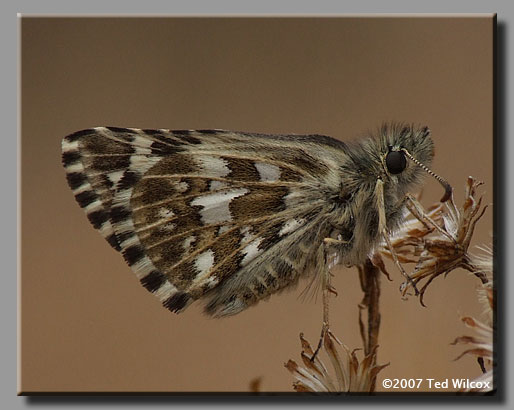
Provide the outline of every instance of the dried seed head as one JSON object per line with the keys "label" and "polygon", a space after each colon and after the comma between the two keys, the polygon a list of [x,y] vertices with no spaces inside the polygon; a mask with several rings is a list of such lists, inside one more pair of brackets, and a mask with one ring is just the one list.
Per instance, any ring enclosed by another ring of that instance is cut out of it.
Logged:
{"label": "dried seed head", "polygon": [[298,392],[356,392],[361,393],[374,391],[375,382],[377,375],[387,365],[379,365],[375,363],[377,346],[361,360],[357,359],[356,350],[351,351],[334,336],[331,332],[327,331],[324,336],[323,341],[324,350],[333,368],[330,372],[318,356],[311,362],[312,349],[308,341],[300,335],[302,350],[301,356],[304,367],[300,366],[293,360],[288,361],[285,366],[292,374],[294,378],[293,387]]}
{"label": "dried seed head", "polygon": [[[430,209],[426,214],[439,228],[427,223],[414,214],[411,218],[407,218],[404,224],[390,239],[393,248],[400,262],[405,263],[416,263],[414,270],[409,276],[413,283],[419,285],[422,280],[426,279],[420,290],[420,301],[424,306],[423,297],[426,289],[433,279],[440,275],[445,275],[457,268],[463,268],[474,274],[485,284],[488,280],[480,264],[476,265],[476,259],[468,251],[475,226],[483,215],[488,206],[482,206],[482,198],[476,199],[476,190],[482,184],[469,176],[466,186],[466,197],[463,205],[458,209],[452,197],[445,204],[440,203]],[[379,260],[380,256],[392,258],[390,250],[382,243],[377,249],[373,261]],[[411,281],[403,283],[401,288],[404,296],[411,286]]]}

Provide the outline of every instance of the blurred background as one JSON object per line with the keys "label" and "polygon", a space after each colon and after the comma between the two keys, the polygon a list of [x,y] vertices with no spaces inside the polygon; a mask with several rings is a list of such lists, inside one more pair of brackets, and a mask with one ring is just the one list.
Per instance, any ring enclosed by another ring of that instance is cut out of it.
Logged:
{"label": "blurred background", "polygon": [[[269,133],[325,134],[341,140],[355,139],[391,119],[430,126],[437,150],[432,169],[454,185],[457,204],[461,204],[468,174],[484,182],[485,204],[493,201],[493,17],[483,17],[383,18],[21,18],[21,212],[21,392],[74,392],[248,391],[251,381],[260,377],[262,391],[291,391],[292,378],[283,365],[289,358],[299,361],[300,346],[298,336],[301,331],[314,345],[318,340],[322,315],[321,299],[304,301],[298,298],[307,282],[229,319],[209,319],[198,304],[179,315],[170,314],[138,281],[124,261],[90,225],[67,185],[61,162],[61,138],[80,129],[97,126],[186,129],[218,128]],[[476,295],[478,280],[460,269],[434,281],[425,295],[426,309],[414,297],[402,301],[398,288],[403,279],[390,264],[391,283],[383,276],[378,362],[391,364],[379,374],[378,391],[382,378],[475,378],[481,370],[472,356],[453,361],[464,349],[449,345],[457,336],[470,333],[458,319],[461,315],[483,316]],[[331,330],[350,348],[362,347],[358,324],[358,305],[363,297],[356,269],[336,268],[333,283],[339,295],[331,300]],[[492,207],[478,224],[473,245],[488,244],[492,241]],[[434,179],[426,179],[422,202],[426,207],[440,198],[443,190]]]}

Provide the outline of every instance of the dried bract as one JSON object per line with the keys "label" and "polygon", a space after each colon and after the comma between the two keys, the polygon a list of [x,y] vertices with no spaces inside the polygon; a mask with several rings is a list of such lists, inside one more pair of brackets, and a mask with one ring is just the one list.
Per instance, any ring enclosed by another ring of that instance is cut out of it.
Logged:
{"label": "dried bract", "polygon": [[331,332],[327,331],[323,337],[324,350],[332,365],[333,372],[329,372],[323,362],[319,358],[318,354],[312,362],[313,349],[305,338],[300,334],[302,349],[301,357],[304,367],[300,366],[293,360],[288,361],[284,366],[293,374],[294,380],[293,387],[298,392],[324,392],[328,393],[373,392],[377,375],[387,365],[375,365],[376,348],[359,362],[355,350],[351,351],[334,336]]}
{"label": "dried bract", "polygon": [[[467,326],[475,331],[475,336],[461,336],[456,338],[452,343],[454,345],[467,345],[469,348],[459,355],[455,360],[467,355],[472,355],[478,358],[484,373],[473,381],[483,383],[475,383],[472,385],[485,386],[482,388],[479,387],[463,389],[463,391],[470,392],[486,392],[491,390],[493,385],[493,327],[487,324],[470,317],[460,318]],[[485,370],[487,366],[489,369]]]}
{"label": "dried bract", "polygon": [[466,388],[461,391],[466,392],[489,392],[493,387],[493,357],[494,317],[493,313],[494,309],[494,295],[492,275],[492,253],[490,249],[486,248],[482,248],[485,252],[484,254],[475,258],[478,266],[487,279],[487,282],[482,284],[478,290],[478,299],[484,306],[484,313],[485,319],[480,321],[472,317],[462,317],[461,319],[468,328],[474,330],[474,335],[457,337],[452,343],[454,345],[465,345],[469,347],[454,360],[457,360],[465,356],[475,356],[479,362],[483,372],[479,377],[473,380],[473,388]]}

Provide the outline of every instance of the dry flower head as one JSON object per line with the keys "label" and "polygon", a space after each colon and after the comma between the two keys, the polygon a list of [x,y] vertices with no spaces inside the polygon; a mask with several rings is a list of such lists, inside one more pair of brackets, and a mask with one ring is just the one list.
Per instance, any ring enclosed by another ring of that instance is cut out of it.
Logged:
{"label": "dry flower head", "polygon": [[325,352],[332,366],[332,372],[329,371],[318,355],[312,361],[313,350],[308,342],[301,333],[300,338],[302,347],[301,358],[303,363],[303,367],[299,365],[293,360],[288,361],[285,366],[292,374],[295,380],[292,387],[298,392],[323,392],[328,393],[373,392],[377,375],[387,365],[375,365],[377,345],[371,353],[365,356],[361,361],[357,358],[356,349],[351,351],[332,334],[330,330],[325,333],[323,341]]}
{"label": "dry flower head", "polygon": [[[482,197],[476,200],[476,190],[482,183],[477,181],[472,177],[468,177],[466,184],[464,204],[459,209],[455,204],[453,194],[448,201],[430,207],[423,218],[419,218],[413,215],[409,217],[399,230],[391,238],[391,243],[401,263],[416,263],[415,267],[410,276],[412,280],[402,284],[402,294],[406,294],[409,289],[427,279],[419,291],[420,303],[424,305],[423,300],[424,294],[427,288],[436,277],[447,274],[457,268],[464,268],[480,278],[483,283],[488,282],[480,267],[480,261],[473,257],[468,251],[476,224],[487,209],[487,205],[482,207]],[[387,274],[383,261],[382,256],[392,259],[391,253],[383,243],[371,258],[377,267]]]}

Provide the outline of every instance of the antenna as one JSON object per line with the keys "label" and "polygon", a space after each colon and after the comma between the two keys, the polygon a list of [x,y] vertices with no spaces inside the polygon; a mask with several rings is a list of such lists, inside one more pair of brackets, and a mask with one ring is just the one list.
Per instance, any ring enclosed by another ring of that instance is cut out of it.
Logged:
{"label": "antenna", "polygon": [[441,177],[436,174],[423,164],[415,158],[404,148],[400,150],[412,161],[419,166],[438,181],[445,189],[445,195],[441,198],[440,202],[445,202],[451,198],[453,190],[450,184]]}

